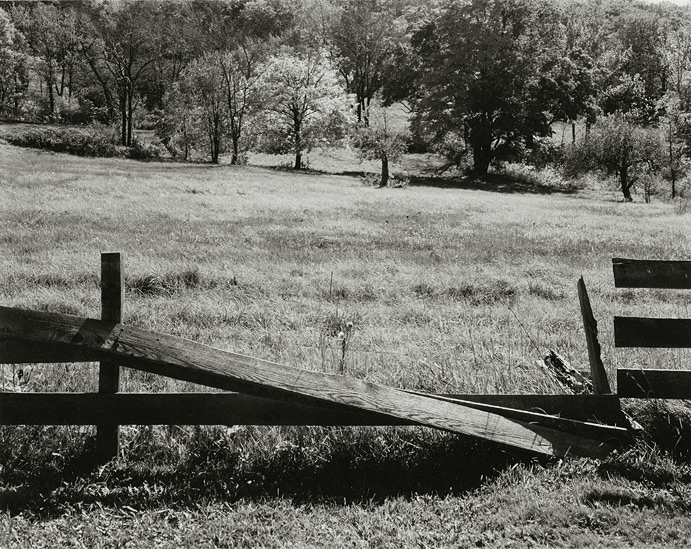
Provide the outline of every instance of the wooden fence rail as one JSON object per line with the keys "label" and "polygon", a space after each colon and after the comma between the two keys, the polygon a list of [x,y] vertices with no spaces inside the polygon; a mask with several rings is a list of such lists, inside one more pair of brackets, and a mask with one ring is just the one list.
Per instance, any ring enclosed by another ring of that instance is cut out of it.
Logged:
{"label": "wooden fence rail", "polygon": [[[628,425],[616,396],[611,394],[597,344],[597,328],[582,279],[578,288],[597,395],[487,395],[429,394],[400,390],[334,374],[299,369],[225,351],[180,338],[128,326],[123,323],[124,280],[123,261],[119,253],[102,254],[101,285],[102,312],[100,320],[65,315],[0,307],[0,364],[84,362],[100,363],[99,393],[0,393],[0,425],[43,424],[97,425],[98,454],[105,461],[118,452],[118,426],[127,424],[326,425],[415,425],[432,427],[485,439],[514,448],[549,455],[573,454],[602,457],[630,440]],[[132,368],[221,390],[226,392],[148,394],[119,392],[119,368]]]}
{"label": "wooden fence rail", "polygon": [[612,261],[615,284],[616,288],[648,288],[671,289],[691,289],[691,261],[655,260],[643,260],[615,258]]}
{"label": "wooden fence rail", "polygon": [[[691,348],[691,319],[676,318],[623,317],[614,316],[615,347],[664,348]],[[616,287],[625,288],[682,289],[691,289],[691,261],[634,260],[630,259],[614,258],[612,262]],[[617,390],[620,397],[645,398],[691,399],[691,371],[681,370],[642,369],[620,368],[617,372]]]}
{"label": "wooden fence rail", "polygon": [[[238,393],[217,392],[145,393],[0,393],[0,424],[9,425],[295,425],[329,426],[364,425],[414,425],[412,421],[384,415],[378,415],[260,397]],[[626,426],[616,396],[574,395],[469,395],[446,394],[434,396],[466,402],[468,406],[491,406],[499,413],[518,413],[531,414],[534,421],[541,420],[546,423],[561,420],[577,426],[581,423]],[[561,414],[570,419],[561,419],[557,414]]]}
{"label": "wooden fence rail", "polygon": [[[605,455],[617,446],[623,433],[616,426],[594,430],[587,425],[574,425],[575,432],[567,432],[530,421],[504,417],[493,411],[481,410],[463,403],[399,390],[339,375],[303,370],[217,349],[177,337],[130,327],[116,323],[64,315],[0,307],[0,338],[47,344],[53,343],[93,351],[99,358],[116,360],[122,365],[177,379],[266,398],[300,402],[308,405],[328,407],[346,411],[384,415],[416,424],[486,439],[515,448],[550,455],[568,453],[587,455]],[[584,428],[589,436],[579,434]],[[595,430],[601,435],[594,439]]]}

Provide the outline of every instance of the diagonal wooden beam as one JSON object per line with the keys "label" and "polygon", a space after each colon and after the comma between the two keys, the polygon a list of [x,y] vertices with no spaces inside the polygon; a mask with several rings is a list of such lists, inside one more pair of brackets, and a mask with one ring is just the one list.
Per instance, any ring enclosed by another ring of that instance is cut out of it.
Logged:
{"label": "diagonal wooden beam", "polygon": [[614,445],[517,420],[511,420],[496,414],[343,376],[303,370],[210,347],[181,338],[126,326],[116,323],[65,315],[0,307],[0,338],[49,343],[58,343],[95,351],[102,357],[115,358],[123,365],[178,379],[252,395],[317,404],[338,405],[345,410],[371,412],[409,421],[416,424],[481,438],[514,448],[546,455],[562,455],[568,453],[589,456],[604,456],[613,449]]}
{"label": "diagonal wooden beam", "polygon": [[[574,420],[567,417],[562,417],[529,410],[513,408],[455,397],[442,395],[425,395],[437,399],[500,415],[507,418],[555,429],[586,438],[605,441],[627,441],[630,434],[627,428],[590,422]],[[424,394],[411,391],[405,391],[414,394]]]}

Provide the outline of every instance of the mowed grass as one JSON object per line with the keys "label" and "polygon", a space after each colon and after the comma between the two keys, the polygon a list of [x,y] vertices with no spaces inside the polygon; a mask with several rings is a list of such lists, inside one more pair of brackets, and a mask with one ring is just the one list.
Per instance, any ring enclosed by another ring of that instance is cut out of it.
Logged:
{"label": "mowed grass", "polygon": [[[186,337],[214,346],[312,370],[338,372],[394,387],[460,393],[552,393],[562,391],[537,365],[549,348],[557,349],[577,368],[587,369],[587,355],[576,295],[576,279],[584,275],[599,324],[604,360],[612,381],[618,366],[689,367],[687,351],[626,351],[612,347],[612,314],[690,316],[691,296],[680,293],[614,290],[610,258],[691,258],[691,216],[669,202],[623,204],[604,191],[565,192],[565,187],[517,185],[496,176],[486,185],[471,180],[431,178],[434,158],[409,156],[402,165],[414,184],[401,190],[364,187],[353,173],[369,170],[344,151],[311,155],[311,173],[297,174],[264,166],[144,163],[120,159],[87,159],[0,146],[0,304],[98,317],[100,300],[98,272],[101,251],[123,251],[127,276],[125,323]],[[684,465],[657,454],[616,457],[602,464],[571,460],[568,465],[522,464],[490,445],[419,429],[213,428],[145,428],[124,426],[122,458],[101,469],[91,470],[92,428],[2,428],[0,450],[0,545],[169,546],[435,546],[513,543],[518,546],[650,543],[683,544],[690,526],[685,514],[689,475]],[[2,368],[2,390],[93,391],[97,386],[96,368],[88,365],[35,366]],[[125,369],[121,382],[124,391],[199,390],[190,385]],[[345,351],[337,334],[351,321],[353,325]],[[639,478],[640,469],[662,471],[653,480]],[[257,164],[271,164],[269,157],[256,157]]]}

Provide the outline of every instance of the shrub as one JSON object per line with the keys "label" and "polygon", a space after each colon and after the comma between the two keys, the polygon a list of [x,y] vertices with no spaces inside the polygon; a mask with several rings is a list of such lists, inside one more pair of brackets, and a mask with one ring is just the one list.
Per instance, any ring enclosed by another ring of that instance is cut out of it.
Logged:
{"label": "shrub", "polygon": [[128,158],[140,160],[153,159],[158,159],[167,156],[168,152],[165,146],[159,142],[145,142],[133,136],[131,147],[127,151]]}
{"label": "shrub", "polygon": [[112,135],[98,127],[92,127],[84,129],[77,129],[69,128],[61,129],[43,127],[39,128],[32,128],[23,132],[8,136],[7,140],[10,144],[23,147],[42,149],[58,152],[64,152],[81,156],[102,157],[116,156],[119,151],[112,139]]}

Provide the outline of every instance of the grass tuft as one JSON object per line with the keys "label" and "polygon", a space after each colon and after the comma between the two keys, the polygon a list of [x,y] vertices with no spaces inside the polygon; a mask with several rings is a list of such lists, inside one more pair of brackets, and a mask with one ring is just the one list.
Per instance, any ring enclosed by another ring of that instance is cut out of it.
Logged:
{"label": "grass tuft", "polygon": [[436,287],[426,282],[418,283],[412,286],[412,291],[417,297],[422,298],[441,300],[462,301],[467,302],[474,306],[487,305],[498,303],[514,304],[518,300],[520,293],[520,289],[514,282],[504,279],[491,279],[478,282],[463,282],[459,284],[442,287]]}
{"label": "grass tuft", "polygon": [[204,279],[200,273],[198,268],[190,268],[177,272],[162,274],[153,274],[129,277],[126,282],[126,288],[131,292],[146,297],[157,297],[164,296],[169,297],[186,290],[205,288],[211,288],[215,286],[215,282],[210,280]]}

